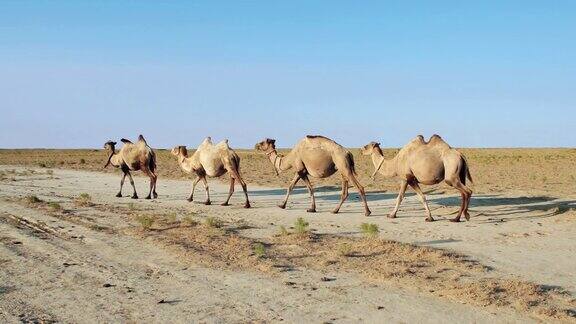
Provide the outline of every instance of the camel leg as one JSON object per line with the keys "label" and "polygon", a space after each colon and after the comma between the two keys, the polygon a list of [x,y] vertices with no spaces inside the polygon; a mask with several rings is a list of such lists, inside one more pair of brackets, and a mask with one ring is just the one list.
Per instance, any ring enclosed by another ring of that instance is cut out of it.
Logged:
{"label": "camel leg", "polygon": [[450,184],[455,188],[461,192],[462,199],[461,206],[457,216],[449,221],[455,222],[459,222],[462,215],[463,213],[467,221],[471,218],[468,212],[468,208],[472,192],[468,187],[463,184],[458,180],[455,180],[448,184]]}
{"label": "camel leg", "polygon": [[340,201],[336,208],[331,212],[335,214],[338,213],[343,203],[348,197],[348,186],[349,184],[347,180],[343,177],[342,180],[342,192]]}
{"label": "camel leg", "polygon": [[297,173],[289,185],[285,198],[284,202],[277,206],[283,209],[285,209],[289,197],[291,192],[296,184],[299,180],[300,179],[300,175],[298,174]]}
{"label": "camel leg", "polygon": [[149,194],[144,198],[147,199],[151,199],[154,188],[154,176],[149,170],[145,169],[144,168],[144,173],[149,176],[150,180],[149,185]]}
{"label": "camel leg", "polygon": [[138,197],[135,186],[134,181],[132,177],[130,172],[128,171],[126,174],[128,175],[130,182],[133,188],[133,194],[131,198],[134,199],[138,199]]}
{"label": "camel leg", "polygon": [[352,172],[350,172],[347,177],[347,178],[351,180],[352,182],[357,188],[364,205],[365,211],[365,216],[370,216],[371,212],[368,206],[365,191],[363,186],[361,185]]}
{"label": "camel leg", "polygon": [[156,173],[152,172],[153,176],[154,176],[153,193],[153,197],[156,199],[158,196],[157,191],[156,193],[157,179],[158,177]]}
{"label": "camel leg", "polygon": [[197,183],[202,179],[199,177],[197,177],[193,182],[190,195],[189,196],[187,200],[192,203],[195,190]]}
{"label": "camel leg", "polygon": [[122,197],[122,190],[123,186],[126,176],[126,172],[123,172],[123,176],[122,177],[119,191],[116,195],[116,197]]}
{"label": "camel leg", "polygon": [[223,206],[227,206],[229,205],[229,201],[231,197],[234,192],[234,189],[235,179],[232,175],[230,178],[230,183],[229,194],[226,200],[226,201],[221,204]]}
{"label": "camel leg", "polygon": [[426,221],[430,222],[434,221],[425,196],[420,187],[418,183],[414,182],[415,183],[410,183],[410,185],[417,194],[419,199],[423,205],[426,211],[427,216]]}
{"label": "camel leg", "polygon": [[209,194],[209,188],[207,180],[205,176],[200,179],[202,180],[205,187],[206,195],[206,200],[204,204],[207,205],[211,205],[211,202]]}
{"label": "camel leg", "polygon": [[242,187],[245,197],[245,203],[244,208],[249,208],[251,207],[247,191],[247,186],[240,175],[239,170],[233,169],[230,170],[231,175],[239,181]]}
{"label": "camel leg", "polygon": [[316,212],[316,206],[315,202],[314,191],[311,183],[307,175],[304,175],[302,178],[306,185],[308,189],[311,199],[311,207],[306,211],[309,212]]}
{"label": "camel leg", "polygon": [[399,209],[401,203],[404,197],[408,184],[409,183],[405,180],[404,179],[401,183],[401,185],[399,193],[397,198],[396,205],[394,209],[388,217],[391,218],[396,218],[397,213]]}

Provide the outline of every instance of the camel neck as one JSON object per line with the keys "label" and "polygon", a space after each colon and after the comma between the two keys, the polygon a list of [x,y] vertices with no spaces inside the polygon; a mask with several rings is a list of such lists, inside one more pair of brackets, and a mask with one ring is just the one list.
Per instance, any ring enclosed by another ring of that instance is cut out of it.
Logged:
{"label": "camel neck", "polygon": [[268,153],[267,154],[277,173],[281,171],[284,171],[291,167],[290,166],[286,161],[286,157],[281,155],[279,155],[275,148],[274,150]]}
{"label": "camel neck", "polygon": [[383,152],[373,152],[371,156],[374,167],[378,170],[374,171],[386,177],[392,177],[396,176],[395,160],[396,158],[390,160],[386,160],[382,153]]}

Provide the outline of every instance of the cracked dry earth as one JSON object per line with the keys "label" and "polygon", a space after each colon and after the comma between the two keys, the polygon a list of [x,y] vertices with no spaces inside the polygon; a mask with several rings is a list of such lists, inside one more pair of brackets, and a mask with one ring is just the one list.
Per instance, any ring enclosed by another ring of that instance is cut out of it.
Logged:
{"label": "cracked dry earth", "polygon": [[[437,222],[426,224],[418,200],[409,196],[397,220],[384,217],[393,203],[393,193],[371,193],[369,197],[374,216],[365,219],[356,194],[343,206],[341,215],[328,213],[340,193],[330,190],[318,190],[318,214],[305,213],[308,200],[306,189],[297,188],[286,211],[274,207],[284,194],[282,189],[250,187],[253,209],[242,209],[242,194],[236,193],[229,208],[217,205],[227,194],[227,185],[212,180],[211,187],[213,206],[186,202],[190,181],[159,180],[159,199],[150,201],[115,197],[120,175],[79,171],[35,169],[1,166],[0,170],[11,175],[0,180],[0,322],[304,322],[458,322],[497,323],[553,321],[574,322],[576,283],[575,263],[572,252],[576,249],[576,221],[574,197],[531,197],[529,192],[500,196],[483,195],[473,199],[471,222],[454,224],[447,221],[459,207],[455,195],[433,195],[430,199]],[[312,232],[302,237],[293,234],[278,235],[280,225],[289,231],[299,216],[308,221]],[[376,223],[380,229],[380,239],[363,239],[358,226],[364,222]],[[145,178],[135,178],[142,196],[148,185]],[[154,219],[148,231],[143,229],[143,216]],[[79,204],[80,193],[89,193],[90,201]],[[256,255],[255,244],[263,244],[263,256]],[[223,226],[206,226],[209,217]],[[203,191],[198,189],[195,199],[203,201]],[[30,201],[29,195],[39,197],[37,202]],[[125,187],[126,197],[132,192]]]}

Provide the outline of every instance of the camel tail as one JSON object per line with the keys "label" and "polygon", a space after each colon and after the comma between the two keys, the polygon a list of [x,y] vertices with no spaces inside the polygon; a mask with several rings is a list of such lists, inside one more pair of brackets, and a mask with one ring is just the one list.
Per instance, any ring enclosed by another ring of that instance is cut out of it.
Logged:
{"label": "camel tail", "polygon": [[461,156],[462,162],[462,166],[460,170],[460,180],[465,186],[466,184],[466,180],[469,180],[473,185],[473,180],[469,170],[468,163],[465,157],[463,155]]}
{"label": "camel tail", "polygon": [[238,172],[240,172],[240,158],[237,154],[233,154],[231,158],[231,161],[235,167]]}
{"label": "camel tail", "polygon": [[348,152],[346,158],[346,159],[351,170],[354,175],[357,175],[355,168],[355,164],[353,156],[351,152]]}

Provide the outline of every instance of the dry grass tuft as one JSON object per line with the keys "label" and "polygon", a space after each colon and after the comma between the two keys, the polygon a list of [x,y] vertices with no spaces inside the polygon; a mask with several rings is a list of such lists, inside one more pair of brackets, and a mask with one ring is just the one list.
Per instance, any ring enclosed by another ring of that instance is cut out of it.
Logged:
{"label": "dry grass tuft", "polygon": [[74,202],[76,206],[83,207],[89,207],[93,205],[92,201],[92,197],[87,193],[81,193],[79,196],[74,199]]}

